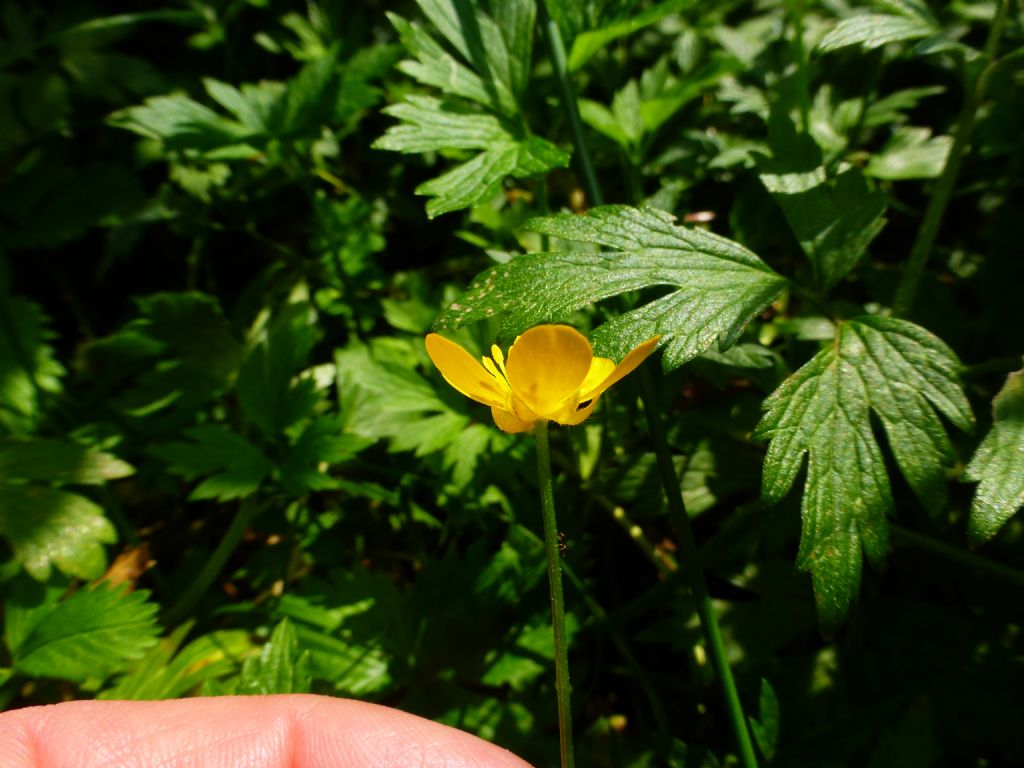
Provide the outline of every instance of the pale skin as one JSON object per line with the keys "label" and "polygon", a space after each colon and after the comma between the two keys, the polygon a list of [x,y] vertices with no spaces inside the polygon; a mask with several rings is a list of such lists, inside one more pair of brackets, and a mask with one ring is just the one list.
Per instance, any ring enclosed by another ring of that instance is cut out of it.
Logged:
{"label": "pale skin", "polygon": [[15,710],[0,714],[0,768],[270,768],[530,768],[528,764],[505,750],[464,732],[383,706],[313,695],[263,696],[206,698],[152,702],[84,701]]}

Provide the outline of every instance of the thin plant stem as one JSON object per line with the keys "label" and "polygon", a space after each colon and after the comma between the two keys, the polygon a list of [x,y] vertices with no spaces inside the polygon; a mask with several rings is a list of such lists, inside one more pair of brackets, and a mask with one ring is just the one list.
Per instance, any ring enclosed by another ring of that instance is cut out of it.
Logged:
{"label": "thin plant stem", "polygon": [[[640,687],[648,701],[658,731],[663,735],[668,735],[667,716],[648,677],[620,631],[605,609],[592,595],[581,578],[577,575],[567,562],[562,562],[561,567],[565,577],[579,594],[594,620],[608,633],[611,640],[618,650],[628,668],[634,682]],[[521,524],[516,524],[519,532],[540,547],[544,543],[532,531]]]}
{"label": "thin plant stem", "polygon": [[220,574],[234,550],[240,542],[249,523],[260,506],[250,497],[241,501],[228,528],[212,554],[206,561],[188,589],[163,617],[164,624],[170,626],[184,620]]}
{"label": "thin plant stem", "polygon": [[558,26],[546,11],[545,3],[541,3],[539,9],[550,50],[555,71],[562,93],[563,107],[569,118],[577,160],[583,175],[585,188],[592,205],[603,205],[604,200],[594,167],[589,154],[584,136],[583,126],[579,113],[574,89],[568,75],[566,56],[564,45]]}
{"label": "thin plant stem", "polygon": [[[643,400],[662,482],[668,502],[671,517],[681,548],[682,568],[686,573],[697,607],[698,616],[725,700],[743,768],[757,768],[757,762],[751,738],[725,652],[717,622],[706,587],[695,541],[681,494],[681,487],[672,459],[656,402],[653,380],[645,367],[640,367],[639,374],[643,390]],[[567,71],[564,47],[558,28],[545,13],[542,6],[542,18],[550,48],[555,72],[561,87],[564,103],[572,128],[576,160],[582,169],[588,195],[595,204],[603,204],[604,198],[589,154],[577,108],[574,90]]]}
{"label": "thin plant stem", "polygon": [[1024,589],[1024,571],[989,559],[923,534],[916,532],[890,522],[890,528],[894,541],[929,553],[950,561],[990,575]]}
{"label": "thin plant stem", "polygon": [[671,521],[676,533],[680,550],[678,559],[689,583],[703,633],[725,700],[727,710],[734,734],[741,764],[745,768],[756,768],[757,760],[749,730],[729,664],[712,602],[707,587],[695,539],[681,492],[681,484],[671,457],[653,380],[648,370],[641,367],[639,371],[644,403],[644,409],[654,446],[659,474],[666,493]]}
{"label": "thin plant stem", "polygon": [[810,91],[808,63],[803,41],[804,29],[804,15],[803,0],[789,0],[787,3],[790,13],[793,37],[792,50],[797,65],[798,97],[801,121],[801,131],[805,134],[809,133],[810,115]]}
{"label": "thin plant stem", "polygon": [[538,475],[551,606],[555,656],[555,672],[560,744],[560,759],[562,768],[574,768],[574,755],[570,699],[571,689],[569,678],[568,652],[560,551],[554,502],[548,434],[548,422],[542,419],[537,421],[534,431],[536,446]]}
{"label": "thin plant stem", "polygon": [[932,252],[942,220],[951,198],[962,161],[966,151],[977,114],[978,108],[983,100],[989,77],[999,62],[994,58],[1008,9],[1008,0],[1000,0],[984,51],[990,63],[974,81],[965,75],[965,91],[964,100],[954,134],[954,140],[941,173],[930,198],[910,253],[906,269],[897,287],[893,302],[893,313],[898,316],[905,316],[910,312],[923,275],[925,266]]}
{"label": "thin plant stem", "polygon": [[611,510],[612,517],[623,529],[629,537],[662,576],[667,576],[678,569],[678,564],[673,556],[666,552],[659,551],[646,536],[642,528],[633,521],[622,506],[613,506]]}

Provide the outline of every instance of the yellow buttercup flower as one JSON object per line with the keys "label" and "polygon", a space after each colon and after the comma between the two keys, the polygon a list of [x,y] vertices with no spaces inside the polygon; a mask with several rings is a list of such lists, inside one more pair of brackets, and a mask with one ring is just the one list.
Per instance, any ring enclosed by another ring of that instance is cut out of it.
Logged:
{"label": "yellow buttercup flower", "polygon": [[602,393],[640,365],[653,351],[660,337],[652,337],[635,348],[618,364],[609,359],[594,356],[589,340],[575,329],[564,325],[541,325],[524,332],[510,347],[507,360],[498,346],[491,346],[492,357],[482,357],[482,365],[459,345],[437,334],[426,336],[426,348],[429,356],[447,382],[462,394],[490,407],[495,422],[504,432],[515,433],[530,431],[538,420],[550,420],[565,425],[578,425],[590,415]]}

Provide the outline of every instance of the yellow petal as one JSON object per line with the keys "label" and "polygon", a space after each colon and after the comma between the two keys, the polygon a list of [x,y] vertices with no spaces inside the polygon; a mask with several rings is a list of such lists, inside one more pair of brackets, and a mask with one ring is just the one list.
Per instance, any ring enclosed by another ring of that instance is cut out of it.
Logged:
{"label": "yellow petal", "polygon": [[606,358],[595,357],[592,362],[586,377],[580,386],[580,390],[581,394],[588,393],[594,390],[608,378],[616,368],[616,364],[613,360]]}
{"label": "yellow petal", "polygon": [[567,410],[552,420],[564,425],[574,426],[581,423],[590,416],[596,405],[598,398],[595,397],[584,407],[573,410]]}
{"label": "yellow petal", "polygon": [[661,336],[655,336],[642,343],[628,353],[624,359],[602,380],[591,388],[582,387],[579,399],[581,403],[598,397],[607,389],[637,368],[654,350]]}
{"label": "yellow petal", "polygon": [[495,378],[488,373],[474,357],[457,344],[433,332],[426,337],[426,348],[429,356],[447,382],[462,394],[476,401],[487,405],[503,407],[506,400],[505,394]]}
{"label": "yellow petal", "polygon": [[509,351],[506,366],[507,375],[513,392],[531,410],[542,418],[559,410],[567,399],[577,392],[590,369],[593,356],[590,344],[584,336],[574,329],[563,325],[542,325],[528,330],[517,339]]}
{"label": "yellow petal", "polygon": [[498,427],[502,430],[509,433],[519,433],[529,431],[533,428],[535,421],[525,421],[519,418],[515,414],[493,405],[491,410],[493,419]]}

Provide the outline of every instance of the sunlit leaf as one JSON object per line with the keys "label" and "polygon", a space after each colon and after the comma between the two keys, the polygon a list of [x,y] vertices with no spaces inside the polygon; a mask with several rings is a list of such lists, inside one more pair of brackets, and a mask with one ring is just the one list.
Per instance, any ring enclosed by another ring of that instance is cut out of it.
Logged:
{"label": "sunlit leaf", "polygon": [[155,643],[158,630],[155,620],[158,605],[147,601],[148,593],[144,591],[129,592],[125,586],[117,587],[105,583],[81,588],[55,605],[44,605],[37,609],[41,615],[33,617],[32,629],[10,646],[15,668],[27,675],[79,681],[101,678],[125,668],[130,660],[139,658]]}
{"label": "sunlit leaf", "polygon": [[97,578],[107,565],[103,545],[116,541],[116,532],[98,505],[83,496],[44,486],[0,482],[0,534],[6,539],[14,554],[14,559],[35,579],[46,580],[54,566],[67,575],[83,578]]}
{"label": "sunlit leaf", "polygon": [[572,312],[591,303],[627,292],[654,286],[668,286],[673,290],[645,305],[624,313],[597,328],[591,337],[598,354],[620,359],[631,349],[654,335],[662,335],[665,369],[675,368],[715,345],[725,349],[735,342],[750,319],[779,296],[788,284],[754,254],[734,242],[700,229],[677,226],[672,215],[653,209],[610,206],[592,209],[582,216],[564,215],[527,221],[528,228],[577,244],[593,244],[615,249],[604,253],[583,247],[550,253],[523,255],[479,274],[462,296],[445,311],[436,322],[437,328],[452,328],[501,313],[502,334],[509,338],[535,324],[563,320]]}
{"label": "sunlit leaf", "polygon": [[309,650],[300,650],[299,641],[291,624],[286,617],[280,621],[268,640],[260,649],[258,655],[248,658],[243,665],[237,689],[238,694],[256,695],[309,693],[312,685]]}
{"label": "sunlit leaf", "polygon": [[992,538],[1004,523],[1024,505],[1024,372],[1017,372],[1009,375],[1004,386],[993,401],[993,426],[982,442],[965,470],[964,480],[979,483],[972,505],[969,532],[973,540],[980,542]]}
{"label": "sunlit leaf", "polygon": [[782,209],[789,224],[813,267],[816,282],[824,289],[831,288],[853,268],[885,225],[886,196],[882,193],[869,191],[858,169],[848,168],[830,178],[822,161],[821,151],[809,136],[797,133],[791,122],[779,112],[773,112],[769,130],[774,158],[760,161],[762,182]]}
{"label": "sunlit leaf", "polygon": [[788,379],[764,402],[764,416],[753,435],[756,440],[771,440],[765,460],[762,492],[766,502],[776,503],[790,490],[808,455],[807,472],[801,505],[803,528],[797,566],[811,572],[821,620],[825,627],[837,627],[858,592],[863,554],[876,565],[884,558],[888,537],[887,517],[893,506],[890,483],[872,425],[872,414],[881,422],[897,465],[922,502],[936,511],[944,506],[947,496],[945,469],[954,463],[953,449],[936,409],[962,430],[972,427],[973,415],[958,382],[959,363],[951,350],[929,332],[907,321],[877,316],[863,316],[838,324],[834,340]]}

